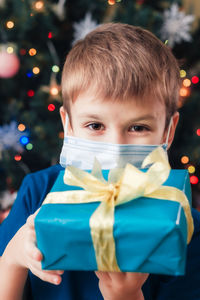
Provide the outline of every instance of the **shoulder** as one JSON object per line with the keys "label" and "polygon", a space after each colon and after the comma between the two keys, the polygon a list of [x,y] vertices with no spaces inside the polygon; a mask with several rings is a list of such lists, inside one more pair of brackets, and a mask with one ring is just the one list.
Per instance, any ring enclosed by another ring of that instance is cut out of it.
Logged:
{"label": "shoulder", "polygon": [[[20,191],[23,195],[24,192],[29,194],[29,201],[30,203],[31,199],[35,202],[33,203],[32,204],[32,209],[34,205],[34,210],[36,210],[42,203],[45,197],[49,192],[59,173],[59,172],[64,169],[59,165],[55,165],[45,169],[29,174],[25,177],[21,186]],[[35,211],[31,211],[32,214]]]}
{"label": "shoulder", "polygon": [[14,235],[19,228],[25,223],[28,216],[34,213],[41,205],[45,197],[50,190],[59,173],[59,171],[63,169],[60,165],[56,165],[46,169],[33,173],[26,175],[17,194],[17,197],[11,210],[7,218],[3,222],[0,226],[0,241],[1,239],[0,248],[0,256],[9,241]]}

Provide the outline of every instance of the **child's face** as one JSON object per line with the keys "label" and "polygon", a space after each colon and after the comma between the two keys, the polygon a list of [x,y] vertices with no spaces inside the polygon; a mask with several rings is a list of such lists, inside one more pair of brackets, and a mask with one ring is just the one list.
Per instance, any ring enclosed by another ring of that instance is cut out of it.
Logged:
{"label": "child's face", "polygon": [[[165,142],[167,133],[165,129],[166,112],[164,104],[158,101],[146,101],[138,103],[132,99],[122,102],[116,101],[104,101],[100,99],[96,99],[91,93],[86,93],[78,96],[75,102],[70,104],[71,112],[71,122],[72,128],[69,124],[68,131],[68,135],[72,135],[78,137],[97,141],[121,144],[160,144]],[[175,113],[173,120],[169,138],[169,146],[173,139],[173,138],[179,115]],[[64,124],[65,121],[64,110],[61,108],[61,117]]]}

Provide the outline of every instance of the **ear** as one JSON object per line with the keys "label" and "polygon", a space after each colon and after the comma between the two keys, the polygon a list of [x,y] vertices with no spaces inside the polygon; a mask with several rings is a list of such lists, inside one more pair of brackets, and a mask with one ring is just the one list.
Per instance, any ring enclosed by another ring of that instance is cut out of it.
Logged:
{"label": "ear", "polygon": [[165,141],[166,139],[168,130],[170,130],[169,135],[168,142],[168,149],[169,149],[173,141],[176,129],[179,119],[179,112],[175,112],[173,116],[172,115],[172,119],[171,128],[170,129],[168,128],[165,133]]}
{"label": "ear", "polygon": [[63,106],[61,106],[60,109],[60,115],[63,127],[64,130],[66,119],[66,112]]}
{"label": "ear", "polygon": [[[65,128],[66,118],[67,113],[63,106],[61,106],[60,109],[60,115],[63,127],[63,129]],[[68,124],[67,133],[68,135],[72,135],[72,128],[69,120]]]}

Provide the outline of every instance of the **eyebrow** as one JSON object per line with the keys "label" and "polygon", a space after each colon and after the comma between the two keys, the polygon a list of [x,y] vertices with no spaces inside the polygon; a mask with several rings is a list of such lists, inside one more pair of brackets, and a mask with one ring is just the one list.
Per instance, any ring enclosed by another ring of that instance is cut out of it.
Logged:
{"label": "eyebrow", "polygon": [[79,115],[79,118],[87,118],[100,120],[103,118],[97,114],[91,114],[83,113]]}
{"label": "eyebrow", "polygon": [[[144,120],[146,121],[147,120],[153,120],[153,121],[157,119],[157,118],[158,117],[154,116],[147,114],[148,115],[143,115],[136,118],[131,118],[133,119],[128,120],[128,122],[136,122]],[[100,121],[102,120],[102,116],[101,116],[97,114],[91,114],[83,113],[79,115],[79,118],[83,118],[83,119],[85,118],[86,120],[86,118],[99,120]]]}

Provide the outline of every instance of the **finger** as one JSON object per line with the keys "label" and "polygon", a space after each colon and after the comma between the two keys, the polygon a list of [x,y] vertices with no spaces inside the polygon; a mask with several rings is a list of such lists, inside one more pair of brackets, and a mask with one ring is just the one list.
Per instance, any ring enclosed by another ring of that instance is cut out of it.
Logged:
{"label": "finger", "polygon": [[25,245],[25,250],[28,257],[37,261],[42,261],[43,257],[42,253],[40,251],[36,246],[34,240],[29,236],[27,241]]}
{"label": "finger", "polygon": [[27,226],[31,229],[32,229],[36,228],[34,226],[34,215],[30,215],[27,219],[26,222]]}
{"label": "finger", "polygon": [[121,281],[125,279],[126,275],[126,273],[122,272],[108,272],[108,277],[109,275],[110,280],[121,283]]}
{"label": "finger", "polygon": [[34,265],[31,269],[30,268],[31,272],[42,280],[53,284],[58,285],[61,283],[62,279],[60,275],[53,273],[49,271],[39,270],[41,269],[35,268]]}
{"label": "finger", "polygon": [[109,272],[95,271],[96,276],[100,279],[98,280],[108,281],[110,279],[108,273]]}
{"label": "finger", "polygon": [[39,211],[40,208],[38,208],[35,212],[35,213],[29,216],[26,221],[27,225],[31,228],[34,229],[34,220]]}
{"label": "finger", "polygon": [[54,275],[61,275],[65,272],[62,270],[43,270],[41,264],[42,263],[34,260],[31,260],[30,263],[30,269],[33,268],[38,270],[38,272],[40,271]]}
{"label": "finger", "polygon": [[133,280],[133,278],[136,278],[138,280],[144,281],[148,278],[149,274],[147,273],[137,273],[127,272],[126,275],[127,279]]}

